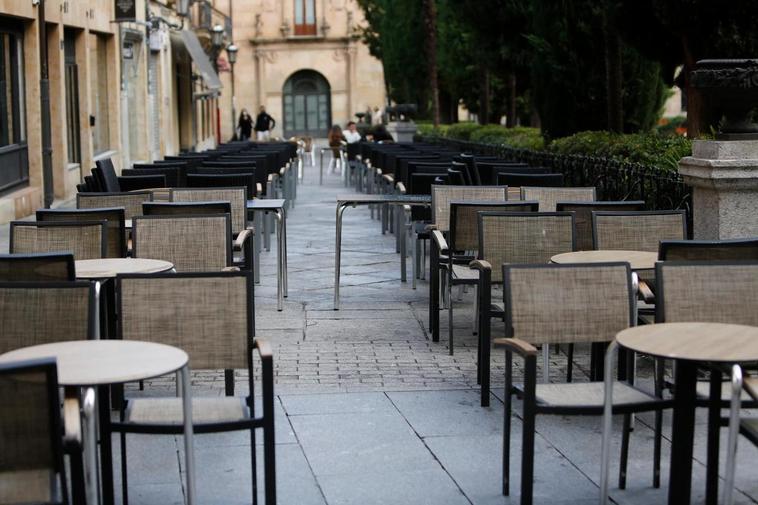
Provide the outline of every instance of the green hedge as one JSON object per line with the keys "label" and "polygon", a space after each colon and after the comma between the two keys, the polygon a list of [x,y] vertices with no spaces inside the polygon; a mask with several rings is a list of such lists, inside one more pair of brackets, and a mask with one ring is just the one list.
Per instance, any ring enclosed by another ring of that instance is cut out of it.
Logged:
{"label": "green hedge", "polygon": [[589,131],[575,134],[571,136],[554,140],[548,147],[548,151],[561,154],[572,154],[605,157],[621,161],[633,162],[656,167],[665,171],[677,171],[678,163],[682,157],[691,155],[691,139],[681,136],[664,136],[656,133],[634,134],[618,134],[602,131]]}
{"label": "green hedge", "polygon": [[514,148],[538,151],[545,150],[553,153],[605,157],[621,161],[633,162],[656,167],[663,171],[677,171],[679,161],[682,157],[691,155],[691,139],[677,135],[663,135],[655,132],[632,134],[616,134],[604,131],[593,131],[581,132],[568,137],[556,139],[546,146],[539,129],[526,127],[506,128],[496,124],[480,125],[470,122],[442,125],[436,129],[429,123],[418,124],[420,135],[428,137],[440,137],[486,144],[504,145]]}

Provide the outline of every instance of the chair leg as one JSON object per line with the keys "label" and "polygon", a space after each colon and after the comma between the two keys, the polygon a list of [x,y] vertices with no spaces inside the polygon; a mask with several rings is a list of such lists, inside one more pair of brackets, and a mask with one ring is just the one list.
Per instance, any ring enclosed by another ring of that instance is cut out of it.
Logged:
{"label": "chair leg", "polygon": [[535,442],[535,419],[536,367],[536,358],[532,356],[526,358],[524,374],[525,384],[524,389],[522,439],[521,505],[532,505],[533,501],[534,450]]}
{"label": "chair leg", "polygon": [[631,430],[631,414],[625,414],[623,419],[622,442],[620,458],[619,479],[619,489],[626,489],[626,482],[629,446]]}
{"label": "chair leg", "polygon": [[509,497],[510,491],[510,450],[511,428],[511,408],[512,400],[511,396],[512,380],[512,352],[506,350],[505,357],[505,375],[504,398],[504,417],[503,440],[502,469],[502,494]]}
{"label": "chair leg", "polygon": [[417,286],[417,281],[419,273],[419,242],[417,238],[414,242],[414,245],[412,249],[413,254],[412,263],[412,270],[413,268],[412,277],[412,289],[416,290]]}
{"label": "chair leg", "polygon": [[426,267],[427,245],[427,240],[425,239],[421,241],[422,249],[421,260],[420,258],[421,270],[420,268],[421,275],[420,280],[426,280]]}
{"label": "chair leg", "polygon": [[716,505],[718,502],[718,497],[719,477],[718,472],[721,412],[721,389],[722,375],[721,370],[710,370],[710,381],[709,395],[710,399],[708,409],[707,463],[706,486],[706,505]]}
{"label": "chair leg", "polygon": [[[660,410],[656,410],[654,420],[654,458],[653,481],[653,488],[660,488],[660,466],[662,446],[662,430],[663,412]],[[663,388],[665,378],[664,373],[665,368],[663,360],[657,359],[655,363],[654,386],[654,392],[656,397],[662,398]]]}
{"label": "chair leg", "polygon": [[252,501],[253,505],[257,505],[258,501],[257,457],[256,446],[256,439],[255,428],[250,428],[251,444],[251,459],[252,481]]}
{"label": "chair leg", "polygon": [[572,382],[573,372],[573,366],[574,344],[570,343],[567,347],[568,347],[567,352],[567,382]]}
{"label": "chair leg", "polygon": [[473,287],[474,293],[474,306],[473,329],[472,333],[474,336],[478,335],[479,317],[479,303],[478,288],[476,285]]}
{"label": "chair leg", "polygon": [[449,277],[447,282],[448,304],[448,325],[449,355],[454,355],[453,342],[454,337],[453,320],[453,310],[452,289],[452,281]]}
{"label": "chair leg", "polygon": [[121,458],[121,468],[122,490],[122,505],[128,505],[128,491],[127,468],[127,461],[126,438],[126,433],[122,432],[120,434]]}

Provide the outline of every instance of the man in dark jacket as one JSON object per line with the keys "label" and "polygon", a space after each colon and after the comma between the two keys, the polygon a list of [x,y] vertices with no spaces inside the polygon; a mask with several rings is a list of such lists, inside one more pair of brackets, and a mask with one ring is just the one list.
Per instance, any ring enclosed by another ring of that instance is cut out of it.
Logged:
{"label": "man in dark jacket", "polygon": [[267,113],[264,106],[261,106],[259,114],[257,115],[254,129],[256,132],[257,141],[267,141],[270,137],[270,131],[275,127],[276,123],[274,119]]}

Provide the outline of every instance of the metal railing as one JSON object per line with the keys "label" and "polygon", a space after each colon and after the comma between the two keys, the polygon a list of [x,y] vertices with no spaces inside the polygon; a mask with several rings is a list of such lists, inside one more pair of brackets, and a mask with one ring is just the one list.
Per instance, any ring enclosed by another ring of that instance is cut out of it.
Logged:
{"label": "metal railing", "polygon": [[599,200],[644,200],[648,210],[683,209],[687,211],[688,233],[692,234],[692,192],[678,173],[665,172],[657,167],[592,156],[562,154],[513,148],[503,144],[487,144],[436,137],[422,137],[423,141],[457,148],[461,151],[477,155],[496,156],[505,160],[526,163],[531,166],[549,167],[553,172],[563,174],[566,186],[596,186]]}

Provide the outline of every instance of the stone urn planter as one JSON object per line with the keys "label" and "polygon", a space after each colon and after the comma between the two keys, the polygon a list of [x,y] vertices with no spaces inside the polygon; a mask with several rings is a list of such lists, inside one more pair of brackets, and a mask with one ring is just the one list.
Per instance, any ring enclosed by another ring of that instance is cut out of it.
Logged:
{"label": "stone urn planter", "polygon": [[701,60],[697,62],[695,70],[690,73],[690,84],[705,95],[717,110],[724,115],[725,120],[720,127],[717,137],[720,140],[758,140],[758,59],[726,59],[722,60]]}

